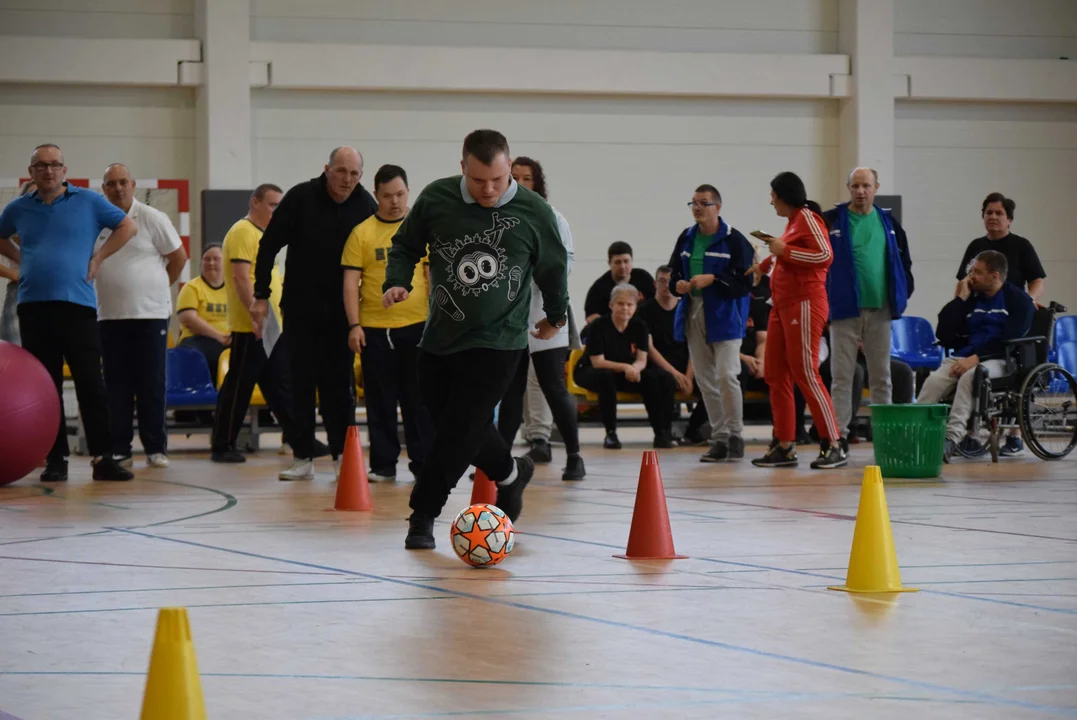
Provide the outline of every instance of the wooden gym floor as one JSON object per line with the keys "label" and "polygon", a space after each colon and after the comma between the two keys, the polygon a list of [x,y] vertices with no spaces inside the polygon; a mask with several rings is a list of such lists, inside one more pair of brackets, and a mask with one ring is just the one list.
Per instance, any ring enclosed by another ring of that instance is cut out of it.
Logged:
{"label": "wooden gym floor", "polygon": [[588,480],[562,484],[557,463],[541,466],[526,496],[516,551],[500,568],[473,571],[453,556],[447,523],[469,500],[470,482],[459,486],[437,528],[437,551],[404,552],[409,476],[373,490],[373,514],[331,512],[334,488],[326,460],[315,483],[280,483],[274,476],[287,459],[265,449],[242,467],[212,465],[203,453],[175,451],[169,470],[145,470],[137,457],[138,480],[128,484],[92,484],[85,459],[75,459],[69,484],[47,487],[28,481],[0,489],[0,711],[25,720],[137,718],[159,606],[185,606],[189,613],[209,718],[256,720],[383,718],[903,718],[1077,718],[1077,462],[965,461],[947,467],[940,481],[887,481],[886,488],[903,583],[923,590],[913,595],[857,597],[824,589],[844,579],[863,469],[872,460],[870,445],[854,446],[851,468],[832,472],[792,471],[762,471],[747,464],[701,465],[695,448],[659,452],[676,546],[689,560],[630,562],[612,557],[625,549],[645,432],[625,429],[621,438],[638,441],[619,452],[599,450],[597,430],[585,432]]}

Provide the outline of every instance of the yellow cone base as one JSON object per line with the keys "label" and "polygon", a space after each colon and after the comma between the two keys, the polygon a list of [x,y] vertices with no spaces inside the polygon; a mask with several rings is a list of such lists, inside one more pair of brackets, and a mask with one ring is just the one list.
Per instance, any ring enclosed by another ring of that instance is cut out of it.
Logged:
{"label": "yellow cone base", "polygon": [[909,592],[916,592],[917,588],[906,588],[902,586],[880,468],[876,466],[867,466],[864,473],[846,581],[843,586],[831,586],[829,590],[863,594],[875,594]]}
{"label": "yellow cone base", "polygon": [[141,720],[206,720],[206,714],[195,653],[186,608],[162,608],[159,612],[155,637],[142,707]]}

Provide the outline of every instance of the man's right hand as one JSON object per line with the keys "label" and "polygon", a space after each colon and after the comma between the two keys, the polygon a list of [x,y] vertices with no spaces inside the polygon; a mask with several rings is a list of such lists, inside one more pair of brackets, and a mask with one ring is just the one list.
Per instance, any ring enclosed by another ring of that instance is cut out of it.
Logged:
{"label": "man's right hand", "polygon": [[758,359],[753,356],[742,355],[741,358],[747,367],[750,373],[754,377],[759,377],[759,368],[760,364]]}
{"label": "man's right hand", "polygon": [[685,374],[675,371],[674,376],[677,386],[680,392],[687,395],[691,394],[693,385],[692,380],[688,378]]}
{"label": "man's right hand", "polygon": [[361,326],[355,326],[349,331],[348,342],[350,349],[355,353],[360,353],[365,346],[365,334]]}
{"label": "man's right hand", "polygon": [[262,326],[269,310],[268,301],[264,299],[255,299],[249,309],[249,313],[251,317],[254,330],[256,337],[261,338],[262,332]]}
{"label": "man's right hand", "polygon": [[969,277],[967,276],[958,283],[958,297],[964,301],[970,297],[971,293],[971,289],[969,283]]}
{"label": "man's right hand", "polygon": [[222,345],[226,347],[230,346],[231,340],[231,333],[218,333],[216,338],[218,342]]}
{"label": "man's right hand", "polygon": [[677,280],[676,287],[676,292],[681,295],[687,294],[691,289],[691,284],[688,280]]}
{"label": "man's right hand", "polygon": [[383,294],[382,303],[384,308],[388,308],[397,303],[405,301],[409,297],[409,293],[405,288],[397,286],[398,287],[392,287]]}
{"label": "man's right hand", "polygon": [[633,365],[626,365],[624,375],[629,382],[638,383],[640,380],[640,371]]}

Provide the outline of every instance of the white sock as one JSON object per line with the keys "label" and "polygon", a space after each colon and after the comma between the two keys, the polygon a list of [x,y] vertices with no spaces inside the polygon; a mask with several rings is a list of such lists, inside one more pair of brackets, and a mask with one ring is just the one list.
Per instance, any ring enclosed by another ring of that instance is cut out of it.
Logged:
{"label": "white sock", "polygon": [[513,458],[512,466],[512,470],[508,477],[504,480],[497,483],[498,486],[506,486],[510,485],[517,479],[518,475],[518,465]]}

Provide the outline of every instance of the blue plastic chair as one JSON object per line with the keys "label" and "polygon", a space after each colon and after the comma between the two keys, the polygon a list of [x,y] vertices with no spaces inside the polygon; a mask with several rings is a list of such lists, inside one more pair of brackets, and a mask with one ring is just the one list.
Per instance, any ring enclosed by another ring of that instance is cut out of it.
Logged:
{"label": "blue plastic chair", "polygon": [[934,370],[942,364],[944,357],[944,351],[942,347],[935,345],[935,334],[930,322],[924,318],[913,316],[906,316],[893,321],[891,325],[891,357],[903,361],[914,369],[924,368]]}
{"label": "blue plastic chair", "polygon": [[1055,321],[1054,332],[1052,345],[1057,347],[1065,343],[1077,343],[1077,315],[1067,315],[1065,316],[1057,317]]}
{"label": "blue plastic chair", "polygon": [[1057,364],[1066,370],[1072,375],[1077,376],[1077,340],[1061,342],[1057,347]]}
{"label": "blue plastic chair", "polygon": [[215,407],[217,400],[217,391],[213,384],[205,356],[196,350],[188,348],[174,348],[167,351],[166,360],[166,403],[169,408]]}

